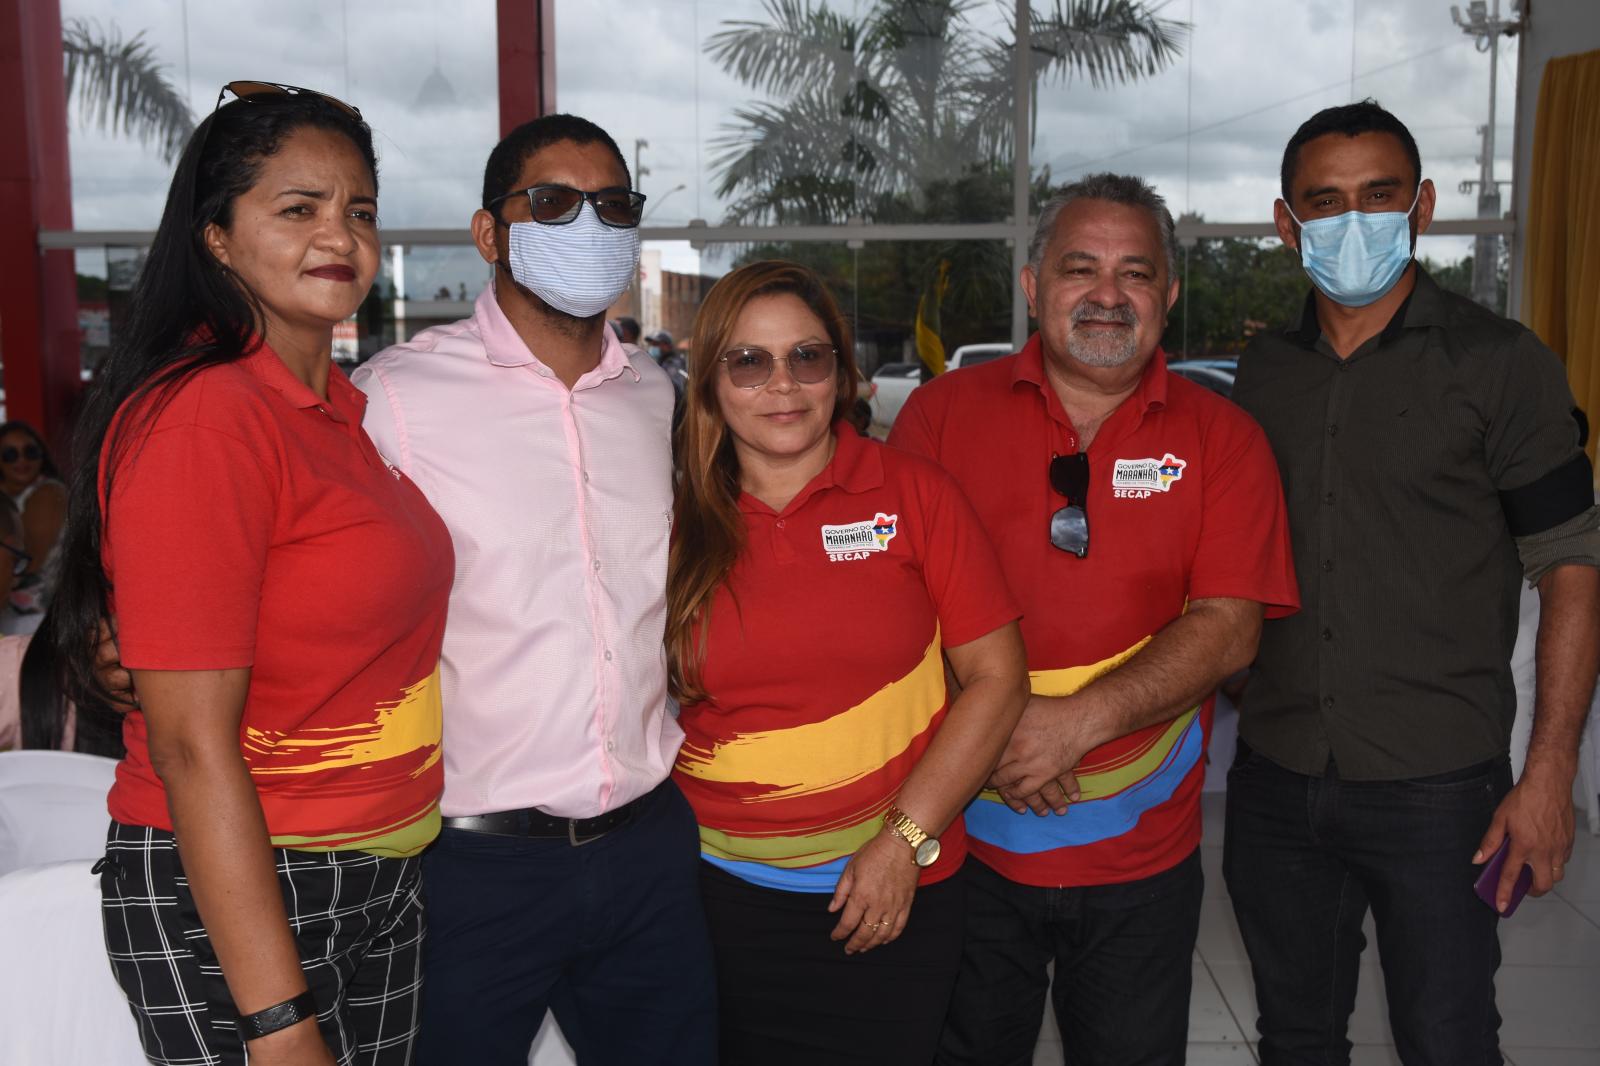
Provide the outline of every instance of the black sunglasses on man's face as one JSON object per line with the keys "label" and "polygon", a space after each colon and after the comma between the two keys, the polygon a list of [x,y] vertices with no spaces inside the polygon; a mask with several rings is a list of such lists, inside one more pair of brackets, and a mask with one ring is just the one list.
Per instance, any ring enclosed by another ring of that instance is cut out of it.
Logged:
{"label": "black sunglasses on man's face", "polygon": [[1067,505],[1052,513],[1049,532],[1051,544],[1061,550],[1069,552],[1081,558],[1086,557],[1089,541],[1086,507],[1089,478],[1089,465],[1086,453],[1080,451],[1067,455],[1059,455],[1052,458],[1049,469],[1049,481],[1055,492],[1066,498]]}
{"label": "black sunglasses on man's face", "polygon": [[559,184],[541,184],[503,194],[489,201],[486,208],[505,225],[499,214],[499,206],[517,196],[526,196],[530,207],[530,218],[536,223],[550,226],[570,224],[577,219],[584,201],[589,203],[602,223],[612,228],[627,229],[637,227],[641,222],[646,195],[620,186],[593,191],[586,191]]}

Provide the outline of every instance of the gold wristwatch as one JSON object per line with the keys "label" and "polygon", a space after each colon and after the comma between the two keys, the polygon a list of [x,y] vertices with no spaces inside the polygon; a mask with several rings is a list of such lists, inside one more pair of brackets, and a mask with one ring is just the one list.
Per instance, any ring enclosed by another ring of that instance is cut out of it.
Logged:
{"label": "gold wristwatch", "polygon": [[891,805],[884,814],[884,824],[892,834],[902,839],[913,848],[913,860],[917,866],[925,868],[932,865],[938,860],[940,852],[940,843],[938,839],[930,835],[895,805]]}

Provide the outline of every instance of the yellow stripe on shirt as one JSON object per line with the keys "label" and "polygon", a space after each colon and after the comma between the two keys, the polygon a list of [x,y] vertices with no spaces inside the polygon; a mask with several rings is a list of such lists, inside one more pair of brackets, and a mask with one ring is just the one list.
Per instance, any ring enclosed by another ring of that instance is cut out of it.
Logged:
{"label": "yellow stripe on shirt", "polygon": [[676,768],[688,776],[719,783],[753,782],[769,789],[748,799],[755,803],[820,793],[851,784],[880,770],[926,730],[945,704],[944,669],[940,636],[937,628],[919,663],[903,677],[878,690],[862,702],[823,721],[779,729],[739,734],[708,751],[685,742]]}

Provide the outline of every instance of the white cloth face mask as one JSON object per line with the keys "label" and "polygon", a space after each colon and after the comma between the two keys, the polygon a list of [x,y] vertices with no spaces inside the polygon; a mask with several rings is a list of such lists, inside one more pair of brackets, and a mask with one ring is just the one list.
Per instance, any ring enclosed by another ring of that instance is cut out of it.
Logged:
{"label": "white cloth face mask", "polygon": [[509,224],[508,264],[513,278],[554,308],[574,317],[587,318],[603,313],[636,281],[640,253],[638,228],[620,228],[603,224],[591,203],[584,202],[573,222],[553,225],[534,222],[514,222]]}

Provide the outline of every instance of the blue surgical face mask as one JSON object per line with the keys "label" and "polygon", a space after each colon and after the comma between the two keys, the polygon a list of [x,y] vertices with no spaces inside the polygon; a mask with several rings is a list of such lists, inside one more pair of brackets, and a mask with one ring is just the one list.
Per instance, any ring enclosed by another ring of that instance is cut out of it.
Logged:
{"label": "blue surgical face mask", "polygon": [[1365,306],[1383,297],[1396,283],[1413,256],[1409,219],[1420,198],[1418,194],[1407,212],[1365,212],[1354,210],[1302,223],[1289,209],[1290,217],[1300,224],[1299,249],[1303,267],[1317,288],[1338,304],[1355,307]]}
{"label": "blue surgical face mask", "polygon": [[604,312],[635,282],[640,254],[639,229],[611,227],[601,222],[592,204],[582,203],[577,217],[570,223],[555,225],[519,221],[509,224],[508,265],[513,278],[552,307],[574,317],[587,318]]}

